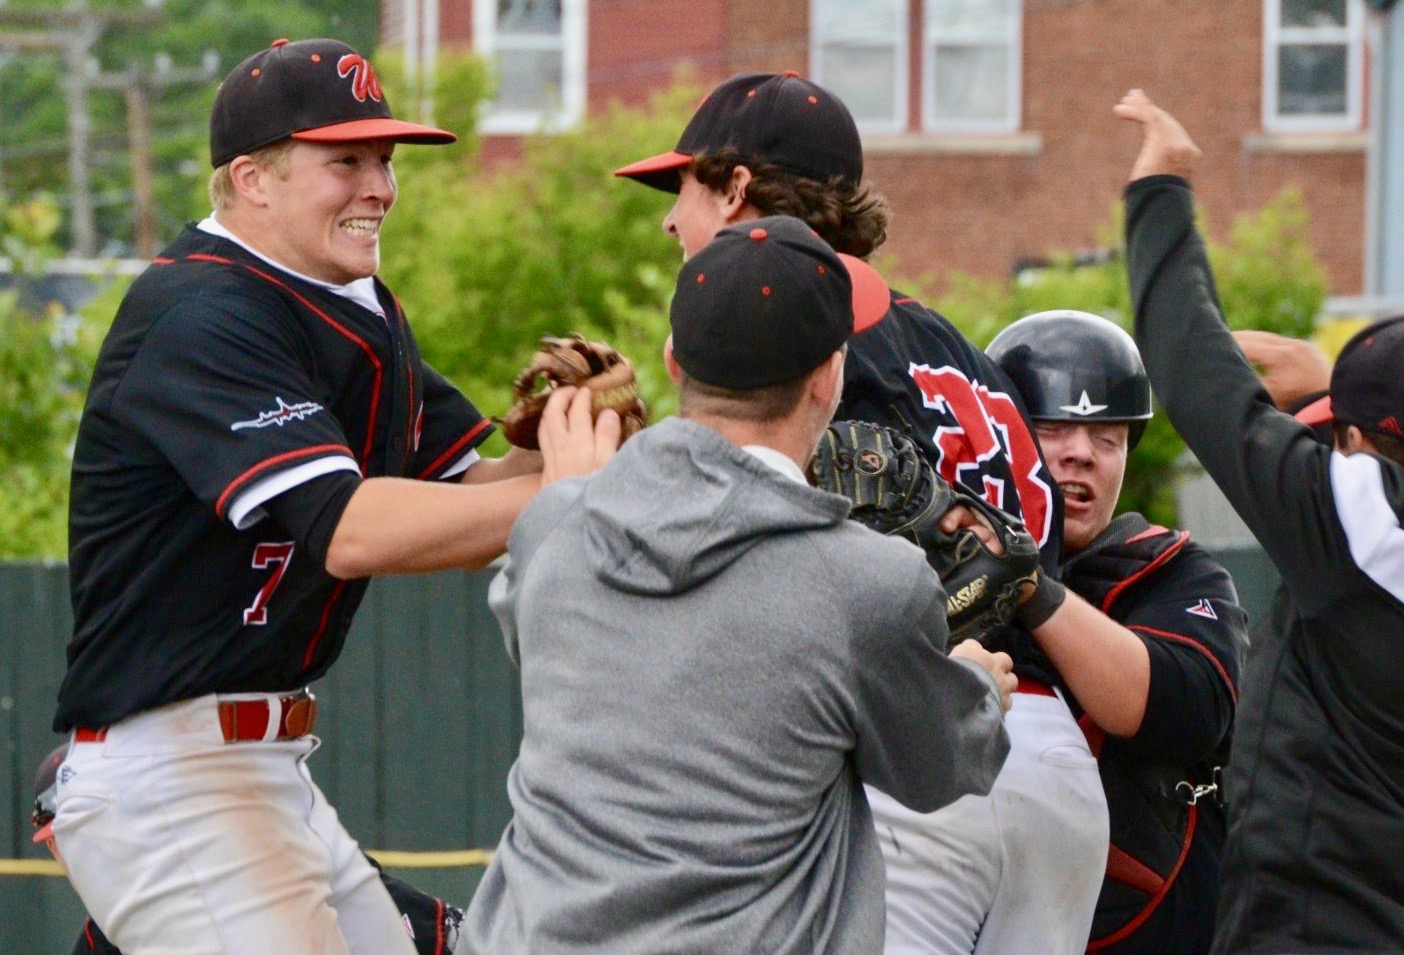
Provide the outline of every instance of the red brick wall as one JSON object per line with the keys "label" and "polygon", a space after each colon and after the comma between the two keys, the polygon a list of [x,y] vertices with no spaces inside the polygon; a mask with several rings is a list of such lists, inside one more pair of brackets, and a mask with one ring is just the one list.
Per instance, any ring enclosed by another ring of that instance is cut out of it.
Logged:
{"label": "red brick wall", "polygon": [[[868,177],[890,198],[896,213],[887,249],[908,270],[940,275],[955,269],[995,277],[1008,275],[1015,262],[1056,250],[1094,249],[1120,195],[1137,143],[1134,129],[1111,118],[1110,108],[1127,88],[1140,85],[1181,118],[1206,153],[1196,183],[1211,233],[1222,238],[1237,213],[1256,210],[1287,184],[1300,188],[1312,217],[1311,236],[1336,294],[1358,294],[1362,282],[1365,154],[1363,148],[1321,153],[1253,148],[1249,139],[1261,139],[1263,0],[1025,0],[1021,133],[1040,136],[1041,146],[1036,155],[958,155],[931,149],[895,153],[878,138],[868,140]],[[743,70],[808,69],[809,0],[590,0],[590,103],[595,109],[615,98],[639,104],[682,63],[691,63],[709,82]],[[470,12],[469,0],[443,0],[444,23],[458,22],[457,8]]]}
{"label": "red brick wall", "polygon": [[591,0],[589,9],[588,94],[592,109],[616,100],[633,104],[644,103],[652,91],[671,82],[680,67],[686,66],[697,71],[703,83],[709,84],[727,77],[727,12],[724,2],[691,0]]}

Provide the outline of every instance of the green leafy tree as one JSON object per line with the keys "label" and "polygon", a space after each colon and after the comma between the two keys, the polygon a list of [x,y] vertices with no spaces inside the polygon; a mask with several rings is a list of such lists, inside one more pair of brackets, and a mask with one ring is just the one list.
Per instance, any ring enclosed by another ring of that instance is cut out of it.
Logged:
{"label": "green leafy tree", "polygon": [[[405,148],[395,155],[402,192],[387,222],[381,274],[406,304],[426,358],[473,397],[486,412],[500,412],[510,404],[510,382],[542,337],[575,331],[608,339],[636,362],[644,397],[656,417],[676,407],[659,352],[667,331],[667,307],[680,259],[679,245],[659,228],[672,197],[611,177],[612,169],[670,144],[694,107],[700,89],[687,82],[655,97],[646,111],[613,107],[572,132],[528,139],[520,163],[494,169],[465,164],[448,149]],[[450,63],[440,80],[438,102],[477,105],[489,94],[481,64]]]}
{"label": "green leafy tree", "polygon": [[36,278],[54,249],[53,240],[60,218],[53,202],[41,196],[19,204],[0,204],[0,245],[16,270],[11,273],[12,284],[0,294],[0,473],[6,477],[0,485],[0,559],[57,558],[66,553],[66,527],[70,452],[100,335],[107,322],[71,315],[55,301],[35,301]]}
{"label": "green leafy tree", "polygon": [[[377,5],[336,0],[165,0],[153,6],[141,0],[86,0],[92,11],[145,11],[159,16],[154,24],[111,27],[102,34],[92,52],[99,71],[109,76],[139,70],[148,84],[158,242],[165,244],[186,221],[203,214],[203,184],[208,173],[208,115],[218,81],[239,61],[280,37],[298,39],[332,35],[366,52],[374,49],[378,38]],[[65,198],[69,195],[65,66],[58,52],[30,52],[0,56],[0,118],[5,130],[5,145],[0,154],[0,182],[11,196],[45,192]],[[132,255],[135,232],[126,101],[124,92],[93,87],[89,93],[92,192],[100,253]],[[58,11],[72,7],[61,0],[12,0],[3,7],[20,11]],[[215,66],[209,77],[167,84],[166,66],[187,76],[200,71],[210,56]],[[57,240],[66,247],[71,242],[66,218]]]}

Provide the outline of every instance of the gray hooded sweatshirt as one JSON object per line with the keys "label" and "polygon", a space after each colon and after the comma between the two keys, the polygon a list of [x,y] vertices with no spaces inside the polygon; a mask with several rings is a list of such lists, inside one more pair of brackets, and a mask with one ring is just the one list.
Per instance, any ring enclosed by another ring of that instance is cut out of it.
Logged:
{"label": "gray hooded sweatshirt", "polygon": [[491,586],[490,599],[521,677],[526,732],[507,784],[514,814],[469,909],[459,953],[862,953],[882,950],[885,871],[861,783],[871,783],[917,811],[930,812],[968,793],[987,793],[1009,748],[994,682],[981,667],[945,656],[944,593],[919,548],[847,521],[848,501],[789,479],[704,425],[674,418],[640,432],[595,477],[552,484],[523,512],[510,535],[508,564]]}

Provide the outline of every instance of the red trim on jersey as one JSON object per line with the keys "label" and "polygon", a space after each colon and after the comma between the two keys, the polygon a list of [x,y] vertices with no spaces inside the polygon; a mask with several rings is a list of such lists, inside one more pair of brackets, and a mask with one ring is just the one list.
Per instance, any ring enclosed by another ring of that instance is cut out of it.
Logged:
{"label": "red trim on jersey", "polygon": [[[1134,574],[1122,581],[1110,590],[1102,602],[1099,608],[1102,612],[1110,616],[1110,608],[1121,593],[1163,565],[1182,549],[1188,540],[1190,535],[1187,531],[1181,531],[1178,540],[1153,560],[1147,564]],[[1144,532],[1131,540],[1135,540],[1145,536]]]}
{"label": "red trim on jersey", "polygon": [[187,260],[238,266],[286,291],[340,334],[356,345],[366,356],[375,370],[374,383],[370,405],[365,443],[360,460],[362,471],[368,472],[370,455],[373,445],[376,421],[383,384],[384,368],[373,348],[363,339],[342,325],[295,290],[277,278],[251,265],[222,257],[200,253],[188,255]]}
{"label": "red trim on jersey", "polygon": [[82,933],[90,951],[96,950],[96,940],[93,934],[93,921],[91,916],[86,916]]}
{"label": "red trim on jersey", "polygon": [[444,936],[445,904],[442,899],[436,899],[436,933],[434,955],[443,955],[445,939]]}
{"label": "red trim on jersey", "polygon": [[305,670],[310,666],[317,645],[329,626],[331,610],[343,592],[348,582],[342,579],[336,586],[322,612],[318,629],[311,638],[304,655],[303,665]]}
{"label": "red trim on jersey", "polygon": [[894,299],[892,304],[897,305],[920,304],[917,299],[909,297],[900,298]]}
{"label": "red trim on jersey", "polygon": [[157,257],[151,260],[151,264],[156,265],[164,265],[173,264],[176,260],[166,257]]}
{"label": "red trim on jersey", "polygon": [[215,508],[216,516],[223,520],[225,513],[225,507],[232,494],[245,482],[257,473],[275,465],[298,458],[312,456],[334,451],[344,452],[348,456],[352,456],[352,450],[344,445],[324,444],[283,453],[266,459],[250,468],[234,479],[226,488],[216,502]]}
{"label": "red trim on jersey", "polygon": [[1139,890],[1149,895],[1153,895],[1159,891],[1166,880],[1145,864],[1114,844],[1110,844],[1106,872],[1106,878]]}
{"label": "red trim on jersey", "polygon": [[1168,528],[1158,525],[1152,525],[1142,532],[1127,539],[1125,543],[1130,544],[1169,532]]}
{"label": "red trim on jersey", "polygon": [[1173,885],[1185,862],[1197,824],[1197,806],[1191,804],[1189,808],[1186,832],[1179,856],[1172,871],[1168,874],[1160,888],[1136,917],[1111,934],[1102,938],[1088,942],[1087,952],[1099,951],[1123,940],[1141,927],[1159,907]]}
{"label": "red trim on jersey", "polygon": [[1142,631],[1149,635],[1181,643],[1187,645],[1201,653],[1209,659],[1227,686],[1236,705],[1238,698],[1236,688],[1220,661],[1200,642],[1190,637],[1142,625],[1132,624],[1129,629]]}
{"label": "red trim on jersey", "polygon": [[467,444],[491,424],[490,419],[484,418],[465,435],[444,452],[417,477],[421,480],[428,480],[430,475],[441,467]]}
{"label": "red trim on jersey", "polygon": [[1090,752],[1098,760],[1106,739],[1106,732],[1085,713],[1075,721],[1087,740]]}

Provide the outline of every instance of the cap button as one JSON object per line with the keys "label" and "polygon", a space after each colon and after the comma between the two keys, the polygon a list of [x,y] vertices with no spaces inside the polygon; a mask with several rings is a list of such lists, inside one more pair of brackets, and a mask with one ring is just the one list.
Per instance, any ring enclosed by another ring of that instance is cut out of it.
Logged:
{"label": "cap button", "polygon": [[752,240],[759,241],[766,239],[768,235],[766,228],[757,227],[750,231],[749,236]]}
{"label": "cap button", "polygon": [[783,71],[782,75],[786,77],[795,78],[800,76],[799,72],[795,70],[791,69],[787,69]]}
{"label": "cap button", "polygon": [[285,38],[279,38],[274,41],[271,45],[272,48],[277,48],[286,45],[289,41]]}

